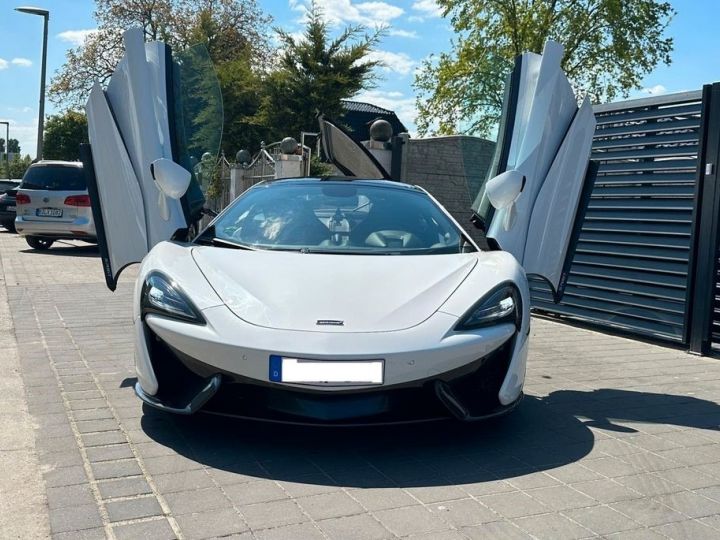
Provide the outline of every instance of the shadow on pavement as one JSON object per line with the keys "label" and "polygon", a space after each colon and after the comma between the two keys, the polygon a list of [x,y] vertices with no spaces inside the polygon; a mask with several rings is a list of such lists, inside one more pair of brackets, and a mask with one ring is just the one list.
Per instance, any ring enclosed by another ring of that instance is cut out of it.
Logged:
{"label": "shadow on pavement", "polygon": [[59,256],[72,257],[100,257],[98,246],[94,244],[80,245],[68,243],[61,241],[56,241],[49,250],[37,250],[27,247],[29,248],[19,251],[22,253],[28,253]]}
{"label": "shadow on pavement", "polygon": [[172,416],[145,406],[142,427],[151,438],[189,458],[211,467],[253,477],[317,484],[338,484],[350,487],[406,487],[466,484],[514,477],[573,463],[588,455],[594,444],[593,427],[623,432],[637,431],[627,423],[651,423],[719,430],[720,405],[693,397],[606,389],[592,391],[556,391],[543,398],[528,396],[514,412],[503,418],[476,424],[460,424],[453,421],[377,428],[319,428],[265,424],[201,414],[190,417]]}

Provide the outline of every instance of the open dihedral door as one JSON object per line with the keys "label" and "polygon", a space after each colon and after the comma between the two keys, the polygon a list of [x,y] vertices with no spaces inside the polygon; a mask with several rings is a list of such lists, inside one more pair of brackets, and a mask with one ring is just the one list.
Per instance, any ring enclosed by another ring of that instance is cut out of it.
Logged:
{"label": "open dihedral door", "polygon": [[355,141],[346,131],[336,124],[320,115],[319,119],[321,138],[321,144],[326,158],[331,162],[345,175],[368,179],[390,179],[389,173],[365,147]]}
{"label": "open dihedral door", "polygon": [[495,157],[490,176],[497,175],[485,182],[472,207],[487,226],[487,237],[495,241],[500,248],[513,254],[528,274],[543,278],[551,285],[556,303],[562,296],[579,229],[584,216],[594,179],[593,168],[588,166],[595,123],[592,107],[587,99],[578,107],[575,95],[561,67],[563,47],[554,42],[547,42],[542,55],[527,53],[518,57],[506,92]]}
{"label": "open dihedral door", "polygon": [[[142,29],[131,29],[124,34],[125,54],[115,70],[105,90],[97,82],[92,89],[86,107],[90,145],[90,152],[85,149],[83,158],[107,286],[114,291],[120,272],[130,264],[139,262],[155,244],[168,239],[200,218],[204,198],[199,186],[201,160],[215,162],[222,130],[222,107],[218,82],[206,51],[191,48],[174,58],[169,47],[160,42],[145,43]],[[189,187],[174,194],[156,177],[160,163],[164,172],[170,167],[190,177]],[[191,84],[196,90],[188,91],[186,87]]]}

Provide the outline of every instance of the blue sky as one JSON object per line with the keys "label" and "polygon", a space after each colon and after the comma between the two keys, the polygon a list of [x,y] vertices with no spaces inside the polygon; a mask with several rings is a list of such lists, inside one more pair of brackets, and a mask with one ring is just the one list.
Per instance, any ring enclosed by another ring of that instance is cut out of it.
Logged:
{"label": "blue sky", "polygon": [[[15,12],[12,7],[30,2],[51,11],[48,52],[48,75],[62,66],[66,50],[81,41],[84,35],[95,27],[92,15],[94,4],[93,0],[0,0],[0,120],[10,120],[11,138],[18,138],[24,153],[34,155],[37,120],[42,23],[43,18]],[[377,87],[360,95],[358,99],[396,110],[400,118],[412,131],[414,127],[413,73],[421,61],[430,54],[449,49],[452,36],[448,21],[440,18],[433,0],[317,0],[324,7],[328,18],[338,29],[344,24],[387,25],[388,31],[376,54],[388,65],[379,73],[382,77]],[[669,34],[676,39],[672,66],[660,66],[643,81],[643,89],[635,93],[633,98],[653,94],[697,89],[706,83],[720,80],[720,46],[717,41],[720,0],[671,0],[678,13],[670,26]],[[275,18],[274,24],[292,32],[301,31],[303,10],[310,0],[258,0],[261,7]],[[50,114],[57,111],[48,103],[45,111]]]}

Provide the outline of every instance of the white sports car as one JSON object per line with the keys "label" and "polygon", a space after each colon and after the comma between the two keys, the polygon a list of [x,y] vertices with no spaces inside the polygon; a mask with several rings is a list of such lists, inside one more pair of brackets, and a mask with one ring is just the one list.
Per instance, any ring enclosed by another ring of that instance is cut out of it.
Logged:
{"label": "white sports car", "polygon": [[143,43],[141,32],[131,30],[125,35],[126,53],[105,91],[97,84],[87,104],[91,150],[84,155],[107,283],[114,290],[119,272],[130,263],[142,262],[135,291],[134,318],[138,397],[151,406],[186,415],[200,410],[266,420],[306,423],[359,424],[449,418],[474,421],[511,411],[521,400],[528,349],[530,301],[526,273],[543,277],[560,297],[592,174],[586,174],[595,122],[589,102],[580,107],[560,66],[562,47],[550,42],[542,55],[522,54],[510,78],[493,173],[475,202],[476,220],[487,240],[482,249],[453,217],[424,189],[387,179],[387,171],[334,124],[322,121],[324,151],[348,177],[286,179],[260,183],[241,195],[190,242],[187,231],[198,218],[198,168],[191,156],[217,149],[221,123],[197,131],[197,119],[218,108],[217,83],[201,50],[175,58],[163,43]]}

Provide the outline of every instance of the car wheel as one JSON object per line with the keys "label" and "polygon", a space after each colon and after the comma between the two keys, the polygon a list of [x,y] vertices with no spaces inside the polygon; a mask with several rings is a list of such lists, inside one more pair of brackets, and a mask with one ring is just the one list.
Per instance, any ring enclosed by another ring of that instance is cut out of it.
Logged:
{"label": "car wheel", "polygon": [[41,250],[46,250],[50,248],[55,241],[49,239],[31,236],[27,236],[26,239],[28,245],[34,249]]}

